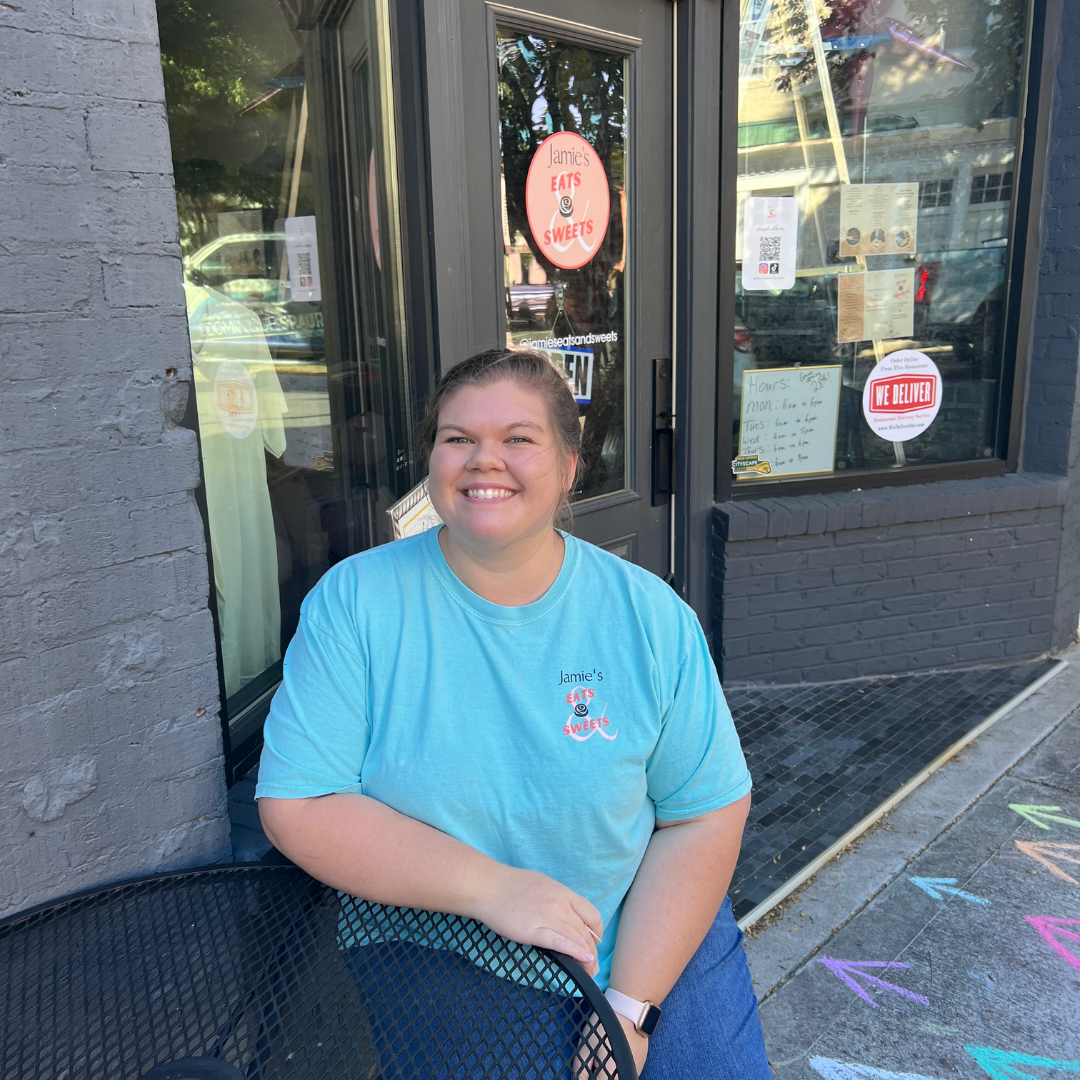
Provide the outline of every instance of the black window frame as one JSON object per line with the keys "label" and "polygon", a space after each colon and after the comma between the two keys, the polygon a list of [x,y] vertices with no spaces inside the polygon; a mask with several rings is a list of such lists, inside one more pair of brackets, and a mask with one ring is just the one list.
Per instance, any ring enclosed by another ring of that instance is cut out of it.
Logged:
{"label": "black window frame", "polygon": [[[1018,150],[1013,166],[1012,203],[994,202],[995,206],[1009,205],[1012,243],[1008,262],[997,429],[997,456],[991,459],[835,473],[813,478],[735,481],[731,471],[732,448],[729,441],[734,418],[729,367],[735,324],[733,294],[727,274],[719,279],[717,354],[719,363],[714,496],[717,503],[1006,475],[1019,467],[1024,401],[1034,322],[1042,213],[1054,79],[1057,69],[1055,42],[1061,22],[1063,0],[1029,0]],[[722,222],[735,219],[738,166],[738,115],[730,102],[738,100],[739,5],[731,4],[725,18],[723,56],[734,57],[722,70],[722,97],[729,106],[721,109],[720,193]],[[718,249],[723,266],[734,262],[734,225],[720,229]]]}

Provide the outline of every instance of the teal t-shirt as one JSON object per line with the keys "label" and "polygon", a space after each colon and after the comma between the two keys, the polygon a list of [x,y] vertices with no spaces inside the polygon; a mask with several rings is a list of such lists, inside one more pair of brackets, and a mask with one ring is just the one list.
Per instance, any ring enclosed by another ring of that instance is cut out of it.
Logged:
{"label": "teal t-shirt", "polygon": [[332,568],[306,598],[265,728],[256,797],[299,798],[358,791],[462,841],[502,863],[545,873],[593,902],[604,920],[597,983],[607,988],[620,908],[654,830],[654,818],[678,822],[735,802],[750,790],[751,781],[700,625],[694,613],[659,577],[568,535],[560,574],[542,599],[521,607],[500,607],[473,593],[449,570],[434,530],[353,556]]}

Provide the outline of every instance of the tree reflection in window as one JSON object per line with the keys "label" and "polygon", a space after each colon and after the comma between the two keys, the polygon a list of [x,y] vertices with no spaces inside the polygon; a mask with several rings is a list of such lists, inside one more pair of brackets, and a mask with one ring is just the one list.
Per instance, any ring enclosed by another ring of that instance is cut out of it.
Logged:
{"label": "tree reflection in window", "polygon": [[[498,99],[504,197],[505,275],[508,339],[512,344],[555,336],[617,333],[618,341],[588,346],[594,350],[593,396],[590,404],[581,406],[584,469],[574,496],[585,498],[625,488],[625,406],[626,322],[625,318],[627,118],[625,96],[626,56],[536,34],[500,27],[498,34]],[[525,193],[529,166],[538,147],[550,134],[563,131],[578,133],[594,147],[607,173],[611,212],[606,234],[593,259],[576,270],[554,267],[536,242],[529,226]]]}

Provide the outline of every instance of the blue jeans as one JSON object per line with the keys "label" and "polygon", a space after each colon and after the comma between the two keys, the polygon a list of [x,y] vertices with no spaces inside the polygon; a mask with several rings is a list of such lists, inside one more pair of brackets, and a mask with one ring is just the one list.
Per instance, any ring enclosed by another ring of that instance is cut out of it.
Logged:
{"label": "blue jeans", "polygon": [[[394,941],[347,949],[348,964],[361,989],[384,1080],[485,1080],[496,1075],[503,1080],[569,1080],[578,1033],[584,1020],[582,999],[564,998],[493,976],[454,952],[430,950],[409,942]],[[771,1080],[748,967],[729,899],[725,901],[705,939],[663,1003],[663,1015],[653,1038],[641,1080]],[[452,1003],[447,1010],[460,1016],[461,1026],[432,1017],[431,999]],[[502,1029],[499,1037],[491,1038],[494,1026]],[[409,979],[409,970],[423,976]]]}
{"label": "blue jeans", "polygon": [[640,1080],[772,1080],[742,939],[733,916],[730,899],[726,899],[707,936],[664,1001],[663,1013],[652,1040]]}

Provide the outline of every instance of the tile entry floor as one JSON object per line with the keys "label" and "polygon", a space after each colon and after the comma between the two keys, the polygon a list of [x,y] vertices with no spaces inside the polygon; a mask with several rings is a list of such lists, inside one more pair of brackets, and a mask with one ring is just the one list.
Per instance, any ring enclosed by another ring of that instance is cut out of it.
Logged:
{"label": "tile entry floor", "polygon": [[730,891],[736,918],[741,918],[831,845],[952,744],[1050,668],[1053,660],[1000,667],[790,687],[753,687],[725,690],[754,782],[752,807]]}

